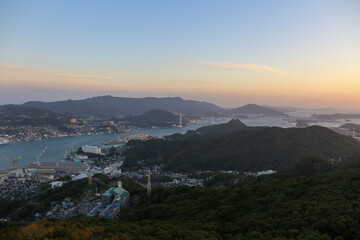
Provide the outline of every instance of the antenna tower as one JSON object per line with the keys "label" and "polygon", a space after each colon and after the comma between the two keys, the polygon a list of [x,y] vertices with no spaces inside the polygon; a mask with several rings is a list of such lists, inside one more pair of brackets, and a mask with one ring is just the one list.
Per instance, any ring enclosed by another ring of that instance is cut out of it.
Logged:
{"label": "antenna tower", "polygon": [[179,125],[180,128],[182,128],[182,114],[180,114]]}
{"label": "antenna tower", "polygon": [[148,172],[148,176],[147,191],[147,195],[150,195],[151,193],[151,179],[150,178],[151,172],[150,168]]}

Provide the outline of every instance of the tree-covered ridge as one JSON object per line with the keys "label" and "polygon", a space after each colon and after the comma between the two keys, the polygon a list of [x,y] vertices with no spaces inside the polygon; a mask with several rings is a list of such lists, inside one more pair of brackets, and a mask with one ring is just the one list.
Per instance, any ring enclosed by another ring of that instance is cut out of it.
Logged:
{"label": "tree-covered ridge", "polygon": [[23,125],[40,126],[49,125],[58,127],[69,121],[69,119],[66,116],[54,113],[50,111],[45,110],[32,107],[23,106],[15,105],[2,105],[0,108],[0,126],[25,126]]}
{"label": "tree-covered ridge", "polygon": [[243,130],[223,135],[208,136],[194,139],[168,141],[160,140],[152,140],[144,142],[134,142],[130,144],[128,149],[125,153],[126,158],[124,163],[124,167],[132,167],[137,165],[139,161],[145,161],[145,164],[149,166],[159,164],[164,164],[164,168],[168,170],[187,172],[197,170],[224,170],[257,171],[272,169],[279,170],[292,165],[300,159],[310,157],[314,157],[328,160],[332,158],[346,162],[356,157],[360,156],[360,143],[349,137],[341,135],[327,128],[315,126],[305,128],[251,127],[247,127]]}
{"label": "tree-covered ridge", "polygon": [[[139,127],[154,127],[152,126],[161,127],[173,127],[173,125],[179,125],[179,116],[171,112],[165,110],[159,109],[153,109],[139,115],[134,115],[126,118],[125,120],[130,122],[133,125]],[[185,122],[185,118],[183,122],[184,124]]]}
{"label": "tree-covered ridge", "polygon": [[[189,130],[184,134],[177,133],[166,137],[167,140],[183,140],[190,139],[188,140],[199,138],[218,135],[223,135],[247,129],[247,126],[238,119],[233,119],[226,123],[225,123],[206,126],[199,128],[196,130]],[[257,128],[253,128],[251,129],[255,129]]]}
{"label": "tree-covered ridge", "polygon": [[[314,174],[309,176],[275,179],[258,184],[244,185],[222,189],[215,189],[196,187],[154,188],[150,197],[143,196],[136,208],[122,213],[122,221],[109,221],[97,218],[92,219],[78,218],[62,221],[49,220],[21,226],[9,223],[1,225],[0,236],[4,239],[149,239],[277,239],[292,239],[313,240],[317,239],[332,240],[347,240],[360,239],[360,168],[359,164],[348,167],[337,169],[325,174]],[[313,161],[314,168],[320,161]]]}

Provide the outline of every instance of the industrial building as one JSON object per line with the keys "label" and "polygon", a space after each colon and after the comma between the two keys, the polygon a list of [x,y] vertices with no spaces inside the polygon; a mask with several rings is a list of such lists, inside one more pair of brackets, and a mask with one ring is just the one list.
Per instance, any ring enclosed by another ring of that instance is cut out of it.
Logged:
{"label": "industrial building", "polygon": [[44,174],[53,174],[57,173],[68,174],[77,174],[85,172],[89,170],[90,168],[89,166],[83,163],[67,162],[34,162],[36,163],[32,163],[28,168],[29,173],[30,172]]}
{"label": "industrial building", "polygon": [[101,154],[101,148],[94,146],[84,145],[86,146],[82,146],[82,151],[86,153]]}

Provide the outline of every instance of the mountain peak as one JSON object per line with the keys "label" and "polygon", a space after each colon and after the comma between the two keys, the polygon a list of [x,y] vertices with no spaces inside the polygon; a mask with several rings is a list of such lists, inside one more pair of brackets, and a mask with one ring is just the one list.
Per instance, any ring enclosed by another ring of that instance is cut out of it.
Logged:
{"label": "mountain peak", "polygon": [[284,116],[284,114],[278,111],[274,110],[270,108],[265,107],[254,104],[248,104],[241,107],[237,108],[231,110],[230,113],[235,114],[261,115],[272,116]]}

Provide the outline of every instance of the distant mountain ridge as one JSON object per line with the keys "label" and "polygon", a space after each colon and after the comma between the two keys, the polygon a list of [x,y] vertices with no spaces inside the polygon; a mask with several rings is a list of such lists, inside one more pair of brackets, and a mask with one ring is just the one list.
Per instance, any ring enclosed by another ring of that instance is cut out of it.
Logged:
{"label": "distant mountain ridge", "polygon": [[283,116],[287,115],[279,111],[274,110],[270,108],[261,106],[254,104],[248,104],[241,107],[230,110],[229,113],[232,114],[237,115],[235,114],[251,115],[255,115],[274,116]]}
{"label": "distant mountain ridge", "polygon": [[25,126],[23,125],[39,126],[46,125],[59,126],[69,120],[62,115],[46,110],[32,107],[28,106],[16,105],[4,105],[0,107],[0,125],[7,126]]}
{"label": "distant mountain ridge", "polygon": [[0,106],[0,116],[21,116],[19,115],[30,117],[46,117],[50,116],[54,117],[58,117],[59,115],[52,112],[51,111],[33,107],[29,106],[15,105],[4,105]]}
{"label": "distant mountain ridge", "polygon": [[190,115],[206,115],[211,116],[217,113],[221,113],[225,110],[215,105],[210,103],[191,100],[185,100],[179,97],[175,97],[157,98],[153,97],[139,98],[111,97],[113,96],[100,96],[81,100],[72,100],[52,102],[31,101],[23,104],[25,106],[29,106],[37,108],[44,109],[57,113],[68,114],[79,114],[101,116],[109,116],[128,115],[144,113],[152,109],[161,109],[176,113],[180,113]]}

